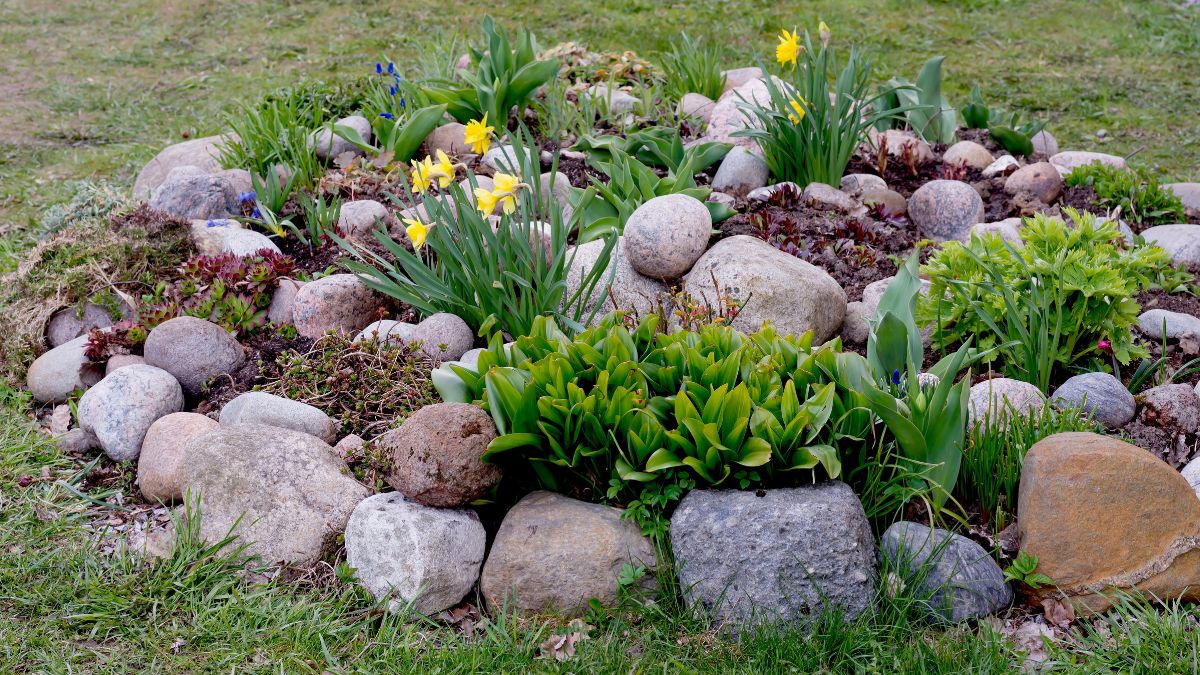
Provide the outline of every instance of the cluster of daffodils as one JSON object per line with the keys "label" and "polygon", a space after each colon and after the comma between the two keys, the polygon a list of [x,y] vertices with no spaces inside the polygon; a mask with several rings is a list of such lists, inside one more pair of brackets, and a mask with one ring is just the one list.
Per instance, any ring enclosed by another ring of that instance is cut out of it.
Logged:
{"label": "cluster of daffodils", "polygon": [[419,194],[424,194],[435,183],[441,188],[447,188],[453,180],[458,166],[452,163],[444,151],[436,150],[436,163],[432,157],[427,156],[422,160],[413,160],[410,180],[413,190]]}
{"label": "cluster of daffodils", "polygon": [[[776,47],[776,60],[782,65],[791,65],[794,69],[798,64],[798,57],[806,51],[806,47],[800,44],[800,36],[797,30],[790,31],[783,29],[778,37],[779,43]],[[808,104],[802,97],[797,96],[790,98],[789,103],[793,111],[788,113],[789,120],[794,124],[798,124],[805,117]],[[828,46],[831,36],[831,30],[825,22],[821,21],[818,28],[819,38],[823,47]]]}
{"label": "cluster of daffodils", "polygon": [[474,191],[477,207],[484,216],[491,215],[499,204],[505,214],[512,214],[516,209],[516,195],[519,190],[528,186],[520,181],[517,176],[499,172],[493,176],[493,190],[476,187]]}

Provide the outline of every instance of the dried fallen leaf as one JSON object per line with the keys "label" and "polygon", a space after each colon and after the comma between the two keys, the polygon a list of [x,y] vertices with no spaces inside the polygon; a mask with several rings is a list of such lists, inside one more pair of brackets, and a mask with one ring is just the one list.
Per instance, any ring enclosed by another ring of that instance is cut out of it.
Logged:
{"label": "dried fallen leaf", "polygon": [[69,429],[72,417],[70,407],[64,404],[55,407],[50,418],[50,432],[54,435],[60,435],[66,433]]}
{"label": "dried fallen leaf", "polygon": [[560,635],[553,635],[540,645],[541,657],[551,657],[558,661],[564,661],[574,656],[576,651],[576,646],[579,641],[587,638],[587,632],[595,628],[579,619],[574,619],[568,624],[568,628],[575,629],[568,633]]}
{"label": "dried fallen leaf", "polygon": [[172,653],[178,654],[183,646],[187,645],[186,640],[177,637],[173,642],[171,646]]}
{"label": "dried fallen leaf", "polygon": [[1041,603],[1044,610],[1047,622],[1064,629],[1068,628],[1075,619],[1075,615],[1071,604],[1058,598],[1051,597],[1043,599]]}
{"label": "dried fallen leaf", "polygon": [[395,154],[393,151],[388,150],[380,153],[372,160],[375,167],[379,169],[384,169],[393,161]]}
{"label": "dried fallen leaf", "polygon": [[1195,335],[1187,334],[1180,338],[1179,347],[1183,354],[1192,356],[1200,354],[1200,340]]}
{"label": "dried fallen leaf", "polygon": [[337,155],[334,159],[335,166],[342,169],[347,169],[352,166],[358,155],[354,150],[348,150]]}

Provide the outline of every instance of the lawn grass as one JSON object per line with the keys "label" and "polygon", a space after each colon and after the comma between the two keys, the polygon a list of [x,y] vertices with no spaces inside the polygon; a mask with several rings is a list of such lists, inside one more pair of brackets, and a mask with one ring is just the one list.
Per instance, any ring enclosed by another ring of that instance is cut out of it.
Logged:
{"label": "lawn grass", "polygon": [[[474,30],[485,13],[535,29],[544,46],[573,39],[598,49],[633,49],[651,58],[680,30],[727,45],[731,68],[769,57],[777,29],[827,20],[836,38],[872,46],[879,80],[895,74],[911,77],[930,55],[946,54],[949,100],[958,104],[976,82],[991,100],[1046,118],[1062,147],[1137,155],[1133,162],[1170,178],[1200,180],[1200,91],[1191,82],[1200,50],[1200,8],[1183,10],[1168,2],[988,0],[821,0],[813,2],[669,3],[652,0],[487,3],[463,0],[449,6],[432,3],[214,0],[202,3],[120,0],[98,3],[7,0],[0,9],[0,273],[7,272],[40,235],[47,208],[70,198],[79,179],[103,179],[126,191],[142,164],[168,143],[223,131],[222,112],[306,77],[339,81],[362,76],[384,55],[404,67],[430,53],[429,35]],[[327,578],[316,584],[241,584],[245,562],[216,557],[192,544],[170,562],[148,566],[130,555],[102,556],[84,526],[97,512],[53,479],[18,488],[19,475],[71,479],[84,463],[65,456],[35,432],[27,419],[28,397],[0,383],[0,672],[612,672],[1016,672],[1021,657],[984,628],[926,629],[900,601],[885,600],[878,617],[788,634],[761,634],[739,642],[718,638],[674,607],[631,608],[588,618],[596,626],[574,659],[558,664],[538,657],[538,646],[560,623],[496,621],[475,639],[465,640],[444,629],[381,614],[361,592]],[[1189,605],[1121,621],[1121,641],[1097,631],[1052,654],[1064,668],[1156,672],[1195,668],[1197,611]]]}

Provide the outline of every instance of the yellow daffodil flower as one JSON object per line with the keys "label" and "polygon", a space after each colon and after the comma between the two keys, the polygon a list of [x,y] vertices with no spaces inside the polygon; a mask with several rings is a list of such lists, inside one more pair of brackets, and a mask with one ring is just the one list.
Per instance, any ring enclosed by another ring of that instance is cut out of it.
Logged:
{"label": "yellow daffodil flower", "polygon": [[793,124],[797,124],[803,119],[806,114],[805,106],[807,106],[807,102],[801,97],[791,98],[789,102],[794,112],[788,114],[789,119]]}
{"label": "yellow daffodil flower", "polygon": [[481,120],[472,120],[466,125],[464,137],[464,142],[469,145],[474,153],[481,155],[487,152],[490,146],[492,132],[494,131],[494,127],[488,126],[487,114],[486,112]]}
{"label": "yellow daffodil flower", "polygon": [[798,33],[794,31],[789,33],[785,28],[778,37],[779,43],[776,48],[776,59],[782,66],[790,63],[794,68],[797,64],[798,57],[805,47],[800,46]]}
{"label": "yellow daffodil flower", "polygon": [[438,181],[438,185],[442,188],[447,188],[454,179],[455,171],[455,167],[451,162],[445,152],[440,149],[436,151],[437,161],[433,166],[433,171],[429,177],[432,181],[435,177]]}
{"label": "yellow daffodil flower", "polygon": [[412,170],[410,174],[410,179],[414,192],[421,194],[425,193],[430,187],[434,170],[432,159],[428,156],[423,160],[412,160]]}
{"label": "yellow daffodil flower", "polygon": [[831,38],[831,31],[828,25],[823,20],[819,24],[818,31],[820,40],[823,46],[828,46]]}
{"label": "yellow daffodil flower", "polygon": [[414,249],[418,251],[424,246],[430,227],[418,220],[405,218],[403,221],[406,225],[406,232],[413,245]]}
{"label": "yellow daffodil flower", "polygon": [[522,184],[517,176],[498,172],[493,176],[494,183],[493,196],[496,197],[503,206],[504,213],[509,214],[513,213],[516,208],[515,194]]}
{"label": "yellow daffodil flower", "polygon": [[498,199],[493,193],[483,188],[475,188],[474,193],[476,200],[476,205],[479,210],[484,216],[488,216],[494,212]]}

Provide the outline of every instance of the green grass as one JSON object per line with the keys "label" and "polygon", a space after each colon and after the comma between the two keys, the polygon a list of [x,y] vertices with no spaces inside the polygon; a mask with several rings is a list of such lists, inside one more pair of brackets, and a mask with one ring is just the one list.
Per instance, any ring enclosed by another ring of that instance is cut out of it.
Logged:
{"label": "green grass", "polygon": [[[385,55],[407,70],[419,56],[441,70],[454,58],[429,43],[430,34],[476,32],[482,14],[493,13],[505,27],[521,22],[534,30],[544,46],[571,39],[605,50],[633,49],[652,59],[683,31],[725,45],[733,67],[770,59],[777,30],[828,21],[838,42],[855,41],[874,50],[877,80],[914,71],[932,55],[946,54],[946,95],[958,106],[977,82],[989,101],[1048,120],[1062,147],[1138,155],[1133,162],[1164,178],[1200,179],[1193,148],[1200,143],[1200,90],[1186,86],[1200,46],[1200,9],[1176,9],[1175,3],[1066,0],[824,0],[731,6],[715,0],[681,3],[640,0],[488,3],[462,0],[451,9],[435,3],[212,0],[206,3],[164,3],[148,0],[79,3],[8,0],[0,8],[0,275],[13,269],[19,256],[63,220],[52,208],[74,196],[78,180],[104,180],[126,192],[140,167],[166,144],[223,131],[224,113],[309,77],[341,83],[362,77]],[[102,555],[85,525],[100,515],[61,483],[76,478],[86,462],[63,456],[25,420],[29,399],[0,382],[0,672],[589,672],[859,672],[1016,672],[1021,657],[983,628],[923,629],[902,601],[884,601],[881,615],[852,624],[831,622],[809,631],[759,634],[738,643],[713,635],[670,603],[591,617],[595,628],[575,659],[559,664],[538,658],[538,644],[559,625],[498,619],[470,641],[428,624],[380,614],[361,592],[326,575],[304,582],[244,583],[245,561],[218,558],[199,545],[185,546],[172,561],[150,565],[126,554]],[[1194,668],[1196,610],[1175,605],[1120,621],[1120,640],[1089,632],[1051,654],[1065,669],[1163,672]],[[79,242],[70,242],[24,283],[79,285],[75,268],[90,262]],[[132,246],[113,241],[93,250],[92,259]],[[50,477],[21,489],[15,481],[22,475]],[[0,310],[13,312],[11,293]],[[1111,141],[1094,136],[1103,127]]]}

